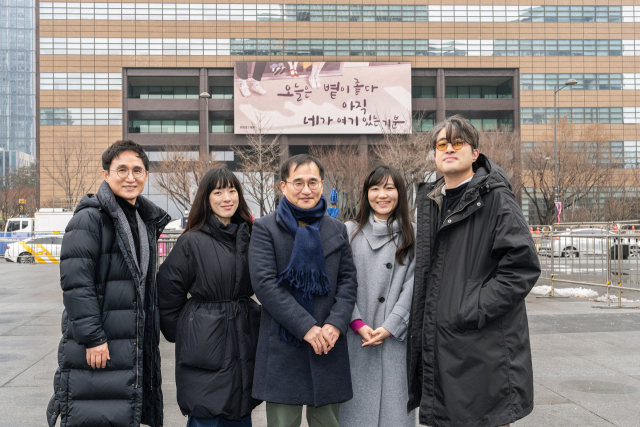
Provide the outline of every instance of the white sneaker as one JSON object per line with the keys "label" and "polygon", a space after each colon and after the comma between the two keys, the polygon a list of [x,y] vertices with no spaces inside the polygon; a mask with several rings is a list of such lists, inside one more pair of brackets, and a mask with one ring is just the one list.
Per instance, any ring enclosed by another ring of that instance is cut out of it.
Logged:
{"label": "white sneaker", "polygon": [[254,81],[253,85],[252,86],[252,90],[256,93],[262,96],[267,94],[267,93],[261,86],[258,81]]}
{"label": "white sneaker", "polygon": [[317,84],[317,80],[313,77],[309,77],[309,83],[311,87],[311,88],[316,89],[318,88]]}
{"label": "white sneaker", "polygon": [[239,86],[240,91],[244,98],[245,97],[250,97],[251,95],[251,93],[248,86],[246,81],[242,81]]}

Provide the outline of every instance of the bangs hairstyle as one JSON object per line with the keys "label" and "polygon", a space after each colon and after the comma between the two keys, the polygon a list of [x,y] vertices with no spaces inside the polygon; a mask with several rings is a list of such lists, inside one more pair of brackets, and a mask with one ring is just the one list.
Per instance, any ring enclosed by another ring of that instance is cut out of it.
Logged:
{"label": "bangs hairstyle", "polygon": [[395,168],[385,165],[381,165],[374,168],[368,175],[364,182],[358,212],[353,221],[357,222],[357,228],[351,240],[362,231],[368,222],[370,215],[374,212],[369,202],[368,193],[369,189],[375,186],[386,186],[391,178],[398,193],[398,199],[396,207],[389,217],[387,223],[389,238],[393,238],[392,225],[395,220],[399,223],[401,239],[395,253],[395,259],[401,265],[405,265],[405,259],[412,259],[414,254],[415,238],[414,231],[411,223],[406,186],[404,180],[400,174]]}
{"label": "bangs hairstyle", "polygon": [[238,224],[246,223],[249,227],[251,233],[253,223],[251,217],[251,213],[245,200],[240,182],[233,172],[226,168],[218,168],[209,170],[202,179],[199,186],[189,214],[187,224],[183,233],[200,230],[203,227],[209,215],[212,211],[209,199],[210,194],[216,189],[235,188],[238,193],[239,200],[238,207],[231,219],[231,223]]}
{"label": "bangs hairstyle", "polygon": [[434,126],[431,132],[431,140],[432,148],[435,152],[439,133],[444,129],[446,129],[446,140],[451,142],[453,137],[462,139],[466,142],[474,149],[479,149],[479,134],[476,128],[472,125],[470,121],[460,115],[454,115],[439,123]]}

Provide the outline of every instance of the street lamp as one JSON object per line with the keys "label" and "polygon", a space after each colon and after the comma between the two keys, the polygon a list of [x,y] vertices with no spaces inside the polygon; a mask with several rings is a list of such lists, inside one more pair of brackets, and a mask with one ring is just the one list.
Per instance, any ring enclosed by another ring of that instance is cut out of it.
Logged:
{"label": "street lamp", "polygon": [[202,92],[199,96],[200,98],[205,100],[206,108],[206,166],[208,171],[210,167],[209,136],[209,110],[208,99],[210,98],[210,94],[206,92]]}
{"label": "street lamp", "polygon": [[562,87],[555,86],[554,95],[554,145],[555,159],[554,164],[555,168],[554,173],[555,182],[554,195],[554,202],[557,210],[558,208],[559,198],[558,175],[558,163],[557,140],[557,108],[556,103],[557,93],[565,87],[574,85],[578,83],[576,79],[568,79]]}

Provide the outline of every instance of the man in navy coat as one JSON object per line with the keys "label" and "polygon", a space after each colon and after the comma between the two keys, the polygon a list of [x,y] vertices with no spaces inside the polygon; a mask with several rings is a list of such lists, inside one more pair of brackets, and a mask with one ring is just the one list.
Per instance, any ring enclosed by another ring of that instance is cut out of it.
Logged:
{"label": "man in navy coat", "polygon": [[281,167],[281,189],[284,196],[276,211],[255,221],[251,238],[249,256],[251,279],[255,293],[262,305],[260,332],[256,356],[253,389],[253,398],[266,401],[268,427],[295,427],[301,424],[302,405],[307,405],[307,419],[310,427],[338,427],[339,404],[352,398],[352,391],[347,344],[345,337],[356,299],[357,290],[356,271],[352,258],[346,227],[339,221],[326,214],[326,199],[322,196],[324,169],[320,161],[310,155],[298,155],[287,160]]}

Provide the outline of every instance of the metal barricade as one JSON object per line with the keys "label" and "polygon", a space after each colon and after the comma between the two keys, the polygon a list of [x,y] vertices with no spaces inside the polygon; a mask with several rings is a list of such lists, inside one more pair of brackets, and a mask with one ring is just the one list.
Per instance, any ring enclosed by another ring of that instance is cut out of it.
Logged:
{"label": "metal barricade", "polygon": [[555,283],[558,282],[589,286],[603,287],[607,289],[607,306],[611,301],[609,295],[612,290],[618,293],[618,307],[622,307],[622,295],[624,291],[640,291],[640,228],[636,231],[636,226],[640,227],[639,222],[623,222],[563,223],[551,225],[531,227],[542,270],[541,278],[549,279],[551,283],[550,297],[555,297]]}
{"label": "metal barricade", "polygon": [[182,231],[167,231],[162,234],[158,240],[157,255],[157,268],[159,268],[160,264],[164,261],[170,252],[177,241],[177,240],[182,233]]}

